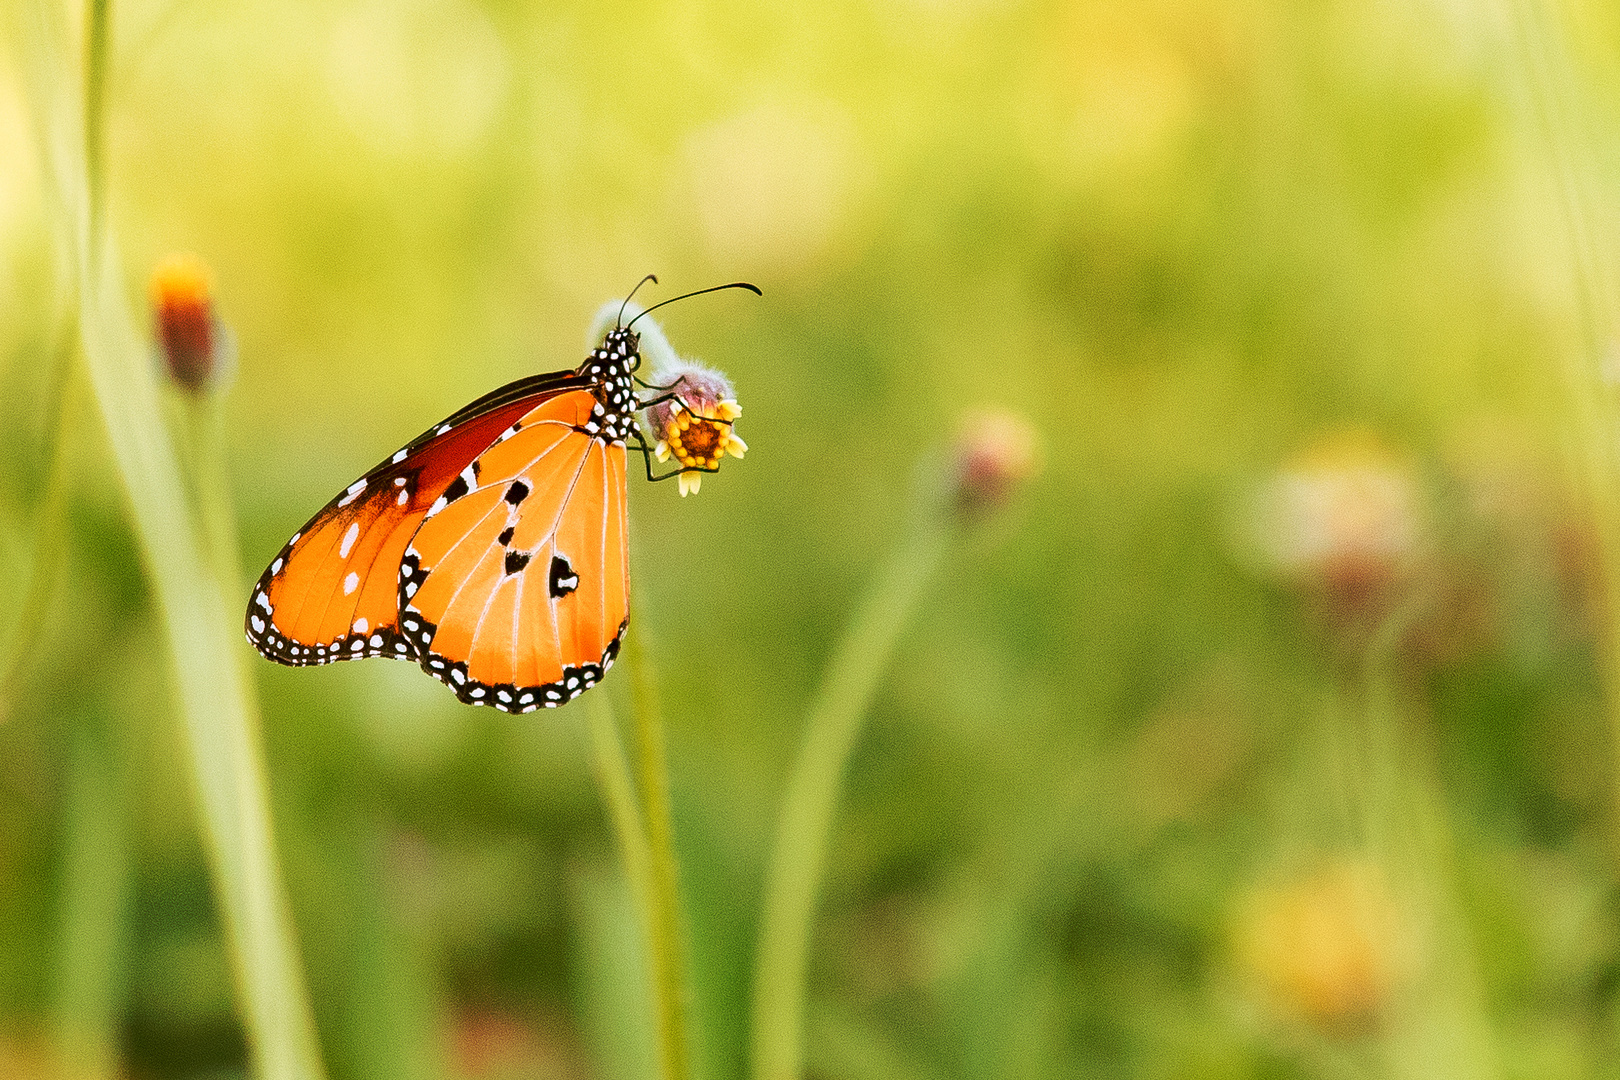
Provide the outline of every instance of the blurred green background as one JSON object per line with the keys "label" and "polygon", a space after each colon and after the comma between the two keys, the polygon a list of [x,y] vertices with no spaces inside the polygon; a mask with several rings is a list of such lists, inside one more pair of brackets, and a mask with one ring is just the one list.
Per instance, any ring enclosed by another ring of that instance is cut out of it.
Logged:
{"label": "blurred green background", "polygon": [[[766,294],[706,296],[659,312],[674,346],[730,373],[751,452],[687,499],[631,476],[638,604],[664,681],[702,1076],[744,1076],[752,934],[780,787],[831,642],[903,523],[920,458],[943,453],[966,410],[1012,409],[1042,432],[1045,467],[1012,504],[958,545],[918,611],[880,693],[845,786],[812,953],[808,1062],[815,1078],[1600,1077],[1620,1059],[1617,790],[1599,644],[1598,531],[1577,480],[1593,451],[1570,417],[1598,368],[1580,271],[1612,238],[1607,210],[1589,218],[1586,255],[1570,242],[1570,173],[1612,191],[1620,16],[1603,4],[1202,0],[830,0],[826,3],[122,0],[115,5],[108,125],[110,214],[137,303],[152,265],[176,249],[206,258],[239,355],[229,399],[229,462],[249,574],[335,491],[435,420],[505,380],[577,364],[594,310],[654,271],[665,295],[746,278]],[[325,1053],[333,1077],[640,1077],[651,1067],[633,918],[593,779],[581,705],[525,718],[463,707],[412,667],[380,661],[292,671],[255,660],[279,842]],[[244,1048],[172,711],[172,674],[94,402],[69,399],[75,454],[69,563],[0,729],[0,1076],[53,1076],[53,1045],[82,1016],[110,1016],[124,1076],[243,1076]],[[0,629],[17,617],[49,458],[47,363],[67,311],[18,49],[0,52]],[[1538,84],[1566,92],[1552,122]]]}

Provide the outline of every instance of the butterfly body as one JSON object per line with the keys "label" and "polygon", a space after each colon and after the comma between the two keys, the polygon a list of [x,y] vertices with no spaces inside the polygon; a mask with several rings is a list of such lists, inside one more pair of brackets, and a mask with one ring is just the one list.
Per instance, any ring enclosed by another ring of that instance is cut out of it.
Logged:
{"label": "butterfly body", "polygon": [[298,666],[377,656],[413,661],[453,690],[461,701],[518,713],[563,704],[598,682],[616,658],[628,618],[626,459],[628,442],[640,442],[633,372],[639,363],[639,338],[628,328],[614,328],[577,369],[522,379],[493,391],[431,428],[345,489],[290,540],[258,580],[245,619],[248,639],[268,660]]}

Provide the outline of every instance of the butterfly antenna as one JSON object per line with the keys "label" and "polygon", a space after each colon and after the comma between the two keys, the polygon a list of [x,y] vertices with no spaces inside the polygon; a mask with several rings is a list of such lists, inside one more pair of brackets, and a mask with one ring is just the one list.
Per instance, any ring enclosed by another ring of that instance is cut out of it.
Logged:
{"label": "butterfly antenna", "polygon": [[632,289],[631,293],[627,295],[621,306],[620,311],[615,321],[616,328],[619,328],[622,322],[622,317],[628,304],[640,287],[650,281],[656,284],[657,280],[656,276],[652,274],[648,274]]}
{"label": "butterfly antenna", "polygon": [[647,308],[631,320],[625,329],[632,327],[636,321],[658,308],[677,301],[708,293],[736,288],[746,289],[757,295],[763,296],[762,290],[750,283],[744,282],[735,282],[699,290],[666,300]]}

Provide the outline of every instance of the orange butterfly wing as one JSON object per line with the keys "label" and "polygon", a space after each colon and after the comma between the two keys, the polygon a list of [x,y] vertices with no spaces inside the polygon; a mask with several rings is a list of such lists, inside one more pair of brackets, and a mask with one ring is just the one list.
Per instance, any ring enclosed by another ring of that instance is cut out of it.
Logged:
{"label": "orange butterfly wing", "polygon": [[531,409],[461,474],[470,481],[432,505],[406,548],[399,572],[400,631],[427,672],[451,687],[461,701],[519,713],[560,705],[597,683],[615,660],[628,617],[625,444],[597,424],[605,415],[596,391],[584,387],[551,397]]}
{"label": "orange butterfly wing", "polygon": [[339,494],[292,537],[265,571],[253,591],[245,621],[248,639],[266,659],[297,666],[376,656],[419,660],[412,642],[398,631],[398,570],[408,543],[436,500],[455,487],[468,465],[541,400],[575,389],[583,381],[571,371],[522,379],[484,396],[427,431]]}

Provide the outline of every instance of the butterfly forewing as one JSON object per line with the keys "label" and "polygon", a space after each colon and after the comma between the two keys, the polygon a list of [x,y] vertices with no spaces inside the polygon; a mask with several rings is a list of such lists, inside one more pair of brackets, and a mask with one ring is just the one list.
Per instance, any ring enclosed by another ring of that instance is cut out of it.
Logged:
{"label": "butterfly forewing", "polygon": [[293,537],[267,568],[254,589],[246,619],[247,638],[266,658],[289,665],[306,665],[373,656],[419,659],[412,641],[398,630],[398,568],[413,535],[436,501],[455,486],[471,462],[539,401],[580,384],[572,372],[521,380],[494,391],[423,434],[339,494]]}
{"label": "butterfly forewing", "polygon": [[583,389],[555,396],[534,408],[469,467],[470,483],[427,514],[404,555],[399,581],[402,628],[426,671],[453,688],[461,700],[520,712],[562,704],[598,681],[616,656],[628,612],[628,575],[625,541],[625,448],[601,435],[603,408],[595,392]]}

